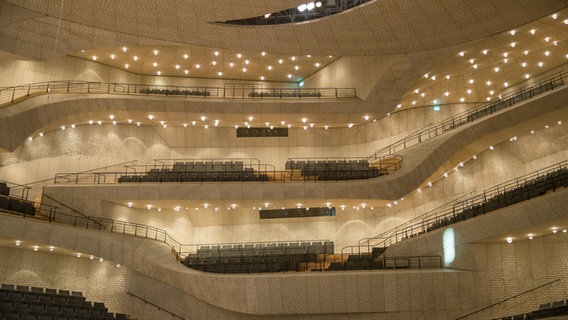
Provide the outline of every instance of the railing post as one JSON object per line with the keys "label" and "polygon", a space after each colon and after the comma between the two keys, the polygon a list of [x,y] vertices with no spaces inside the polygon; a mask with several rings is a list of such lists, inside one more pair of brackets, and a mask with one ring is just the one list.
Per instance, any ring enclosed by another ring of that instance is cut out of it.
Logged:
{"label": "railing post", "polygon": [[88,86],[87,94],[88,93],[90,93],[90,87],[91,83],[89,81]]}
{"label": "railing post", "polygon": [[11,103],[13,103],[15,95],[15,91],[16,89],[14,86],[12,96]]}

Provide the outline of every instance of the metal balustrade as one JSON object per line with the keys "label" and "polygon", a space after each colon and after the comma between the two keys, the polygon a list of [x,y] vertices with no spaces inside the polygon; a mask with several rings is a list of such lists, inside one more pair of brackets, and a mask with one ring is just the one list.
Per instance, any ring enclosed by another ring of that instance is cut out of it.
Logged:
{"label": "metal balustrade", "polygon": [[549,191],[553,191],[559,188],[568,187],[568,159],[558,163],[497,185],[488,189],[481,193],[476,195],[458,199],[430,212],[429,214],[423,215],[419,221],[413,220],[399,227],[376,236],[359,240],[357,245],[342,247],[342,254],[370,254],[379,249],[382,253],[388,247],[399,242],[473,217],[539,196]]}
{"label": "metal balustrade", "polygon": [[352,88],[272,88],[244,87],[240,89],[229,87],[185,86],[141,84],[78,81],[70,80],[43,82],[10,87],[0,88],[0,106],[14,104],[29,98],[39,96],[51,94],[108,94],[115,95],[148,96],[191,98],[241,99],[327,99],[356,98],[356,89]]}
{"label": "metal balustrade", "polygon": [[563,86],[568,78],[568,74],[564,70],[555,74],[543,78],[539,80],[531,81],[529,86],[513,91],[494,100],[468,111],[463,112],[452,117],[435,126],[429,126],[425,129],[414,133],[381,149],[374,152],[368,159],[375,159],[398,153],[413,146],[440,136],[445,133],[452,131],[476,120],[493,114],[498,111],[515,105],[521,102],[528,100],[557,88]]}

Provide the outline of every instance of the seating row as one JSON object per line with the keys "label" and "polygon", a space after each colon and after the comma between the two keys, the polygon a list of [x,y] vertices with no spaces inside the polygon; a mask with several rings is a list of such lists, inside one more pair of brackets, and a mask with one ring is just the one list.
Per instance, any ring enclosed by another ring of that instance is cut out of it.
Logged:
{"label": "seating row", "polygon": [[183,90],[161,89],[140,89],[139,93],[144,94],[151,94],[170,95],[174,95],[195,96],[210,96],[212,92],[205,90]]}
{"label": "seating row", "polygon": [[0,195],[7,196],[9,196],[10,192],[10,188],[8,187],[7,183],[3,182],[0,182]]}
{"label": "seating row", "polygon": [[268,176],[265,174],[255,174],[251,168],[247,168],[243,171],[228,172],[222,171],[196,172],[189,173],[183,172],[183,173],[167,171],[159,172],[150,172],[145,175],[127,175],[119,177],[118,181],[119,183],[130,182],[200,182],[223,181],[268,181]]}
{"label": "seating row", "polygon": [[26,215],[35,215],[36,211],[33,201],[23,200],[18,198],[2,195],[0,195],[0,209],[22,213]]}
{"label": "seating row", "polygon": [[199,270],[208,272],[225,273],[255,273],[266,272],[299,271],[301,263],[316,262],[319,255],[334,254],[334,245],[332,241],[315,241],[310,242],[270,243],[246,244],[232,244],[200,246],[195,254],[190,254],[181,262],[187,266]]}
{"label": "seating row", "polygon": [[243,161],[230,161],[226,162],[222,161],[216,161],[214,162],[175,162],[170,172],[193,172],[216,171],[230,171],[228,172],[237,171],[241,171],[245,170]]}
{"label": "seating row", "polygon": [[265,256],[257,256],[246,258],[228,258],[206,257],[200,256],[196,254],[190,255],[181,263],[191,268],[207,272],[224,273],[252,273],[273,272],[296,271],[300,271],[299,267],[301,263],[312,262],[317,262],[317,256],[314,252],[310,254],[296,254]]}
{"label": "seating row", "polygon": [[525,320],[542,319],[546,319],[558,317],[567,316],[568,314],[568,300],[561,300],[558,301],[541,304],[538,309],[524,314],[518,314],[516,315],[503,317],[497,320]]}
{"label": "seating row", "polygon": [[250,97],[261,97],[259,98],[266,97],[320,97],[322,96],[320,92],[306,91],[266,91],[254,91],[256,92],[251,92],[247,95]]}
{"label": "seating row", "polygon": [[470,206],[455,213],[453,217],[448,218],[436,221],[427,228],[428,232],[442,227],[502,208],[542,195],[549,191],[553,191],[562,187],[568,187],[568,169],[564,168],[525,182],[524,185],[496,195],[482,203]]}
{"label": "seating row", "polygon": [[122,314],[116,314],[116,316],[109,312],[104,303],[87,301],[81,292],[46,288],[21,286],[19,285],[15,286],[11,284],[2,284],[0,291],[0,319],[36,320],[71,319],[97,320],[126,319],[126,316]]}
{"label": "seating row", "polygon": [[268,255],[268,253],[275,253],[276,255],[280,255],[301,253],[334,254],[334,245],[333,241],[315,241],[313,242],[292,242],[288,243],[284,242],[278,243],[237,244],[228,244],[207,246],[209,245],[200,246],[197,251],[197,254],[206,254],[222,256],[222,254],[229,254],[233,253],[247,255],[245,256],[257,255],[259,256]]}

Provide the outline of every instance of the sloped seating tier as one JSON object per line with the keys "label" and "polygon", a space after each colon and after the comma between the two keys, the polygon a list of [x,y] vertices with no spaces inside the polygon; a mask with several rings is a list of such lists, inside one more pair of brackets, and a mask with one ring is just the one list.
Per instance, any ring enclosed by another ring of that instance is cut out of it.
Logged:
{"label": "sloped seating tier", "polygon": [[316,241],[310,242],[270,243],[248,244],[238,244],[202,246],[198,248],[197,253],[188,255],[181,263],[191,268],[207,272],[222,273],[256,273],[269,272],[300,271],[300,263],[316,262],[319,255],[334,254],[334,245],[332,241]]}
{"label": "sloped seating tier", "polygon": [[285,164],[285,170],[299,170],[302,176],[316,176],[320,180],[346,180],[367,179],[377,177],[382,174],[380,169],[373,166],[365,159],[351,160],[288,160]]}
{"label": "sloped seating tier", "polygon": [[493,320],[521,320],[544,319],[555,318],[564,316],[568,315],[568,300],[560,300],[558,301],[541,304],[538,309],[530,312],[529,313],[519,314],[511,316],[507,316]]}
{"label": "sloped seating tier", "polygon": [[6,182],[0,182],[0,195],[7,196],[9,196],[10,192],[10,188],[8,186]]}
{"label": "sloped seating tier", "polygon": [[357,254],[349,255],[346,261],[342,262],[332,262],[327,270],[328,271],[353,270],[369,270],[392,269],[442,269],[442,261],[440,256],[415,256],[393,257],[384,258],[374,253],[365,253],[363,254]]}
{"label": "sloped seating tier", "polygon": [[124,182],[190,182],[213,181],[267,181],[269,177],[265,174],[256,174],[254,168],[246,167],[242,161],[193,161],[191,162],[175,162],[172,168],[151,169],[144,175],[129,175],[121,176],[118,180],[119,183]]}
{"label": "sloped seating tier", "polygon": [[88,320],[110,320],[119,319],[125,315],[119,314],[115,314],[109,313],[104,303],[87,301],[81,292],[37,287],[31,287],[8,284],[2,284],[0,291],[0,319],[37,320],[83,319]]}
{"label": "sloped seating tier", "polygon": [[0,210],[5,210],[17,212],[21,213],[25,215],[35,216],[36,210],[32,201],[24,200],[18,198],[6,196],[4,195],[0,195]]}
{"label": "sloped seating tier", "polygon": [[448,218],[434,222],[427,228],[427,232],[461,221],[492,211],[496,210],[527,200],[543,195],[548,192],[553,191],[559,188],[564,188],[568,187],[568,169],[563,168],[539,177],[525,182],[522,186],[500,193],[487,200],[482,203],[473,205],[456,212],[453,217]]}

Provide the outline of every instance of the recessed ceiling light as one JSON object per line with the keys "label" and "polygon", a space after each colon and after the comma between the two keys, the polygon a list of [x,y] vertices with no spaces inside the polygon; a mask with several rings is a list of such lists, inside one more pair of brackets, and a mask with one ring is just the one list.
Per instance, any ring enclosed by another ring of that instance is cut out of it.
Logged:
{"label": "recessed ceiling light", "polygon": [[128,51],[127,50],[127,47],[123,47],[122,50],[124,52]]}
{"label": "recessed ceiling light", "polygon": [[555,13],[553,15],[552,13],[552,18],[555,19],[557,19],[558,15],[559,14]]}
{"label": "recessed ceiling light", "polygon": [[474,79],[470,79],[469,82],[471,84],[475,83],[474,82]]}
{"label": "recessed ceiling light", "polygon": [[189,70],[185,69],[187,70],[184,70],[184,72],[186,75],[189,74]]}
{"label": "recessed ceiling light", "polygon": [[281,60],[280,58],[278,61],[279,64],[282,64],[283,62],[282,58]]}
{"label": "recessed ceiling light", "polygon": [[299,66],[296,65],[294,68],[295,70],[299,70]]}
{"label": "recessed ceiling light", "polygon": [[485,49],[481,52],[485,55],[487,55],[488,51],[489,50]]}
{"label": "recessed ceiling light", "polygon": [[466,54],[464,53],[466,52],[462,51],[461,52],[460,51],[458,55],[462,57]]}
{"label": "recessed ceiling light", "polygon": [[511,42],[510,46],[513,48],[516,46],[516,42]]}
{"label": "recessed ceiling light", "polygon": [[177,65],[175,65],[176,70],[179,70],[180,69],[180,65],[175,64]]}
{"label": "recessed ceiling light", "polygon": [[230,62],[229,65],[230,67],[234,67],[234,63],[232,62]]}
{"label": "recessed ceiling light", "polygon": [[287,77],[291,79],[292,78],[292,74],[288,74]]}
{"label": "recessed ceiling light", "polygon": [[216,50],[214,53],[215,56],[218,56],[219,54],[218,50],[217,52]]}
{"label": "recessed ceiling light", "polygon": [[272,70],[272,66],[269,65],[267,68],[268,70]]}
{"label": "recessed ceiling light", "polygon": [[317,63],[316,61],[315,66],[316,67],[320,67],[320,63]]}
{"label": "recessed ceiling light", "polygon": [[95,61],[97,60],[97,56],[92,56],[92,60]]}
{"label": "recessed ceiling light", "polygon": [[237,58],[240,58],[238,59],[242,58],[242,54],[240,53],[238,53],[237,56]]}
{"label": "recessed ceiling light", "polygon": [[110,57],[113,61],[115,59],[115,55],[113,54],[111,54]]}
{"label": "recessed ceiling light", "polygon": [[545,51],[544,55],[545,53],[545,56],[549,56],[550,55],[550,51]]}
{"label": "recessed ceiling light", "polygon": [[158,55],[159,51],[158,50],[154,50],[153,53],[154,55]]}
{"label": "recessed ceiling light", "polygon": [[197,69],[201,68],[200,67],[200,64],[196,64],[195,67]]}
{"label": "recessed ceiling light", "polygon": [[156,63],[155,61],[153,64],[154,67],[157,67],[158,65],[157,61]]}
{"label": "recessed ceiling light", "polygon": [[526,49],[523,53],[524,55],[528,55],[529,53],[528,49],[527,51]]}
{"label": "recessed ceiling light", "polygon": [[516,30],[511,30],[510,33],[511,35],[515,35],[516,34]]}
{"label": "recessed ceiling light", "polygon": [[212,61],[213,66],[214,65],[217,65],[217,62],[216,61]]}
{"label": "recessed ceiling light", "polygon": [[247,68],[242,68],[242,72],[247,72]]}
{"label": "recessed ceiling light", "polygon": [[533,35],[537,32],[536,31],[535,29],[531,29],[529,32]]}
{"label": "recessed ceiling light", "polygon": [[549,42],[550,41],[550,37],[545,37],[544,41],[545,39],[545,42]]}
{"label": "recessed ceiling light", "polygon": [[266,56],[266,52],[262,51],[261,54],[262,56]]}
{"label": "recessed ceiling light", "polygon": [[183,57],[184,59],[188,59],[189,57],[189,55],[188,54],[184,54]]}
{"label": "recessed ceiling light", "polygon": [[476,65],[475,63],[473,66],[474,69],[477,69],[478,67],[477,63]]}
{"label": "recessed ceiling light", "polygon": [[134,61],[138,61],[138,56],[134,56],[133,59]]}
{"label": "recessed ceiling light", "polygon": [[126,69],[130,68],[129,67],[129,64],[125,64],[124,67]]}

